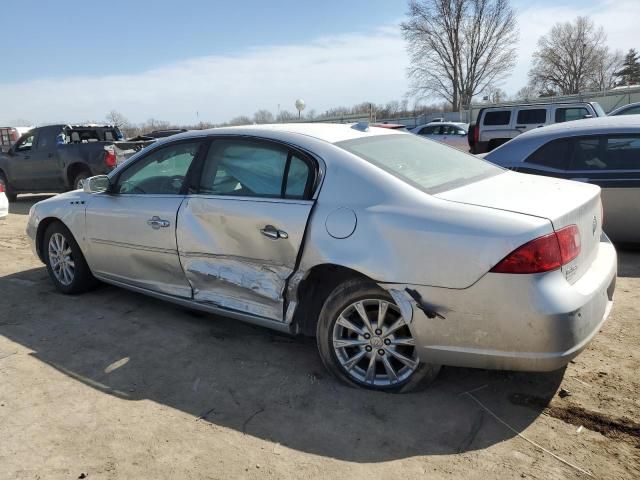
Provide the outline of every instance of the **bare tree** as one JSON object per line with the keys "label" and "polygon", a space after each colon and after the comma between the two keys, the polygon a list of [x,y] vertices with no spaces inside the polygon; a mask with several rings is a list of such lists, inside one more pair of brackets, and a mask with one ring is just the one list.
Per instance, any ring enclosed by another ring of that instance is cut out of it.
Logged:
{"label": "bare tree", "polygon": [[610,89],[616,86],[618,75],[617,76],[618,71],[622,66],[624,61],[622,52],[618,50],[611,52],[606,47],[595,65],[594,71],[590,78],[589,87],[600,91]]}
{"label": "bare tree", "polygon": [[229,125],[248,125],[253,123],[252,119],[246,116],[238,116],[229,121]]}
{"label": "bare tree", "polygon": [[602,27],[596,27],[588,17],[578,17],[572,22],[556,23],[549,32],[538,40],[538,49],[533,55],[533,66],[529,73],[530,80],[541,91],[553,92],[557,91],[562,94],[574,94],[598,84],[608,83],[609,59],[610,55],[608,48],[605,44],[606,36]]}
{"label": "bare tree", "polygon": [[450,103],[453,110],[459,110],[462,105],[468,105],[473,96],[483,92],[489,85],[498,83],[508,74],[515,64],[518,33],[515,14],[508,0],[409,0],[408,20],[400,25],[408,47],[411,63],[409,73],[413,95],[440,96]]}
{"label": "bare tree", "polygon": [[282,110],[278,112],[278,114],[275,120],[279,123],[284,123],[296,120],[298,119],[298,115],[291,112],[286,110]]}
{"label": "bare tree", "polygon": [[262,124],[273,123],[274,119],[274,117],[272,113],[271,112],[267,110],[261,109],[254,113],[253,121],[257,124]]}
{"label": "bare tree", "polygon": [[533,84],[529,83],[517,91],[514,97],[515,100],[527,100],[537,98],[539,94],[536,88]]}
{"label": "bare tree", "polygon": [[119,112],[115,110],[111,110],[105,117],[106,121],[111,125],[119,127],[127,127],[129,124],[129,122],[125,116]]}

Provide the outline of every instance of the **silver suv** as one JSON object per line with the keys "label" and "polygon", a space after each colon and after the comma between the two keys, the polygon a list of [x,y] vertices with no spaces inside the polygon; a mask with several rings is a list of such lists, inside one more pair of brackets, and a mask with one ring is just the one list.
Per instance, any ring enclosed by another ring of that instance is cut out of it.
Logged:
{"label": "silver suv", "polygon": [[476,123],[469,129],[467,138],[471,153],[475,154],[488,152],[526,131],[547,125],[580,119],[606,116],[605,112],[597,102],[575,102],[573,103],[548,103],[494,106],[483,108],[479,111]]}

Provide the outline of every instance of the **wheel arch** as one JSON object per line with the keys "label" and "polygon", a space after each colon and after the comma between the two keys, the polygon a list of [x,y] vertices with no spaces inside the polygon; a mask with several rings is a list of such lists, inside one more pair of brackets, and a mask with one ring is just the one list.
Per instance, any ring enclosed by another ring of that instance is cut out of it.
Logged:
{"label": "wheel arch", "polygon": [[39,258],[45,264],[45,260],[43,254],[43,245],[44,237],[45,233],[50,225],[57,222],[61,223],[66,228],[73,234],[69,228],[60,218],[51,216],[43,219],[39,223],[36,231],[36,237],[35,241],[36,251]]}
{"label": "wheel arch", "polygon": [[80,173],[85,172],[91,176],[91,170],[86,163],[78,162],[74,162],[67,167],[66,174],[67,186],[73,189],[75,177]]}
{"label": "wheel arch", "polygon": [[330,293],[340,284],[349,279],[360,279],[364,282],[369,282],[373,284],[378,284],[373,279],[351,268],[336,264],[327,263],[314,266],[306,272],[303,277],[293,289],[295,300],[295,308],[292,318],[292,326],[296,333],[312,337],[316,335],[316,328],[321,309]]}

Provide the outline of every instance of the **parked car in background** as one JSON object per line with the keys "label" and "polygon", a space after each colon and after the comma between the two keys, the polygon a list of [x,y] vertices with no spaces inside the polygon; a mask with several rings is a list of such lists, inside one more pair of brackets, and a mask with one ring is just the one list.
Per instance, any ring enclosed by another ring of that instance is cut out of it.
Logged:
{"label": "parked car in background", "polygon": [[468,151],[467,134],[469,124],[456,122],[436,122],[419,126],[411,130],[411,132],[429,139],[441,142],[464,151]]}
{"label": "parked car in background", "polygon": [[8,209],[9,205],[4,186],[1,182],[0,184],[0,219],[7,217],[8,213]]}
{"label": "parked car in background", "polygon": [[605,116],[605,112],[597,102],[578,102],[574,103],[543,103],[493,106],[479,109],[476,122],[472,124],[468,131],[468,143],[471,153],[475,154],[488,152],[527,131],[552,124],[581,119]]}
{"label": "parked car in background", "polygon": [[[19,193],[60,192],[80,188],[82,181],[91,176],[111,171],[119,163],[118,155],[127,156],[116,148],[122,135],[117,127],[90,125],[52,125],[32,129],[25,134],[5,153],[0,153],[0,179],[9,201],[14,201]],[[131,146],[131,142],[123,142],[122,145]],[[128,154],[135,153],[132,148]]]}
{"label": "parked car in background", "polygon": [[32,129],[34,127],[0,127],[0,153],[8,151],[13,144],[25,133]]}
{"label": "parked car in background", "polygon": [[640,114],[640,101],[635,103],[631,103],[620,107],[610,112],[608,116],[631,115]]}
{"label": "parked car in background", "polygon": [[496,369],[544,371],[562,368],[585,347],[606,321],[613,302],[617,264],[615,248],[601,232],[600,189],[592,185],[513,173],[470,155],[408,133],[360,124],[284,124],[191,131],[153,144],[105,176],[89,178],[82,189],[38,202],[29,213],[27,231],[37,256],[45,263],[53,284],[64,294],[85,292],[97,279],[185,306],[288,332],[315,336],[321,358],[330,371],[348,384],[383,391],[406,391],[436,377],[441,364]]}
{"label": "parked car in background", "polygon": [[403,124],[385,123],[387,122],[383,123],[374,123],[369,126],[373,127],[386,128],[395,130],[404,131],[408,131],[407,127]]}
{"label": "parked car in background", "polygon": [[640,117],[630,116],[596,118],[551,126],[529,132],[518,137],[484,156],[486,160],[504,167],[521,172],[574,180],[601,186],[604,212],[604,230],[613,240],[624,242],[640,242]]}

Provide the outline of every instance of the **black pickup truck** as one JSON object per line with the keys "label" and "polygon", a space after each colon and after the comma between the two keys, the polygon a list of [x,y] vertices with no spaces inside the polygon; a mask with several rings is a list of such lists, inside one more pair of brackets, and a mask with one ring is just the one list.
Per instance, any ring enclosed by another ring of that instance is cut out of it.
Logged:
{"label": "black pickup truck", "polygon": [[52,125],[35,128],[26,133],[5,153],[0,153],[0,183],[4,184],[9,201],[14,201],[19,193],[62,192],[81,187],[83,180],[91,176],[109,173],[120,161],[151,142],[122,142],[122,135],[117,127],[111,126]]}

